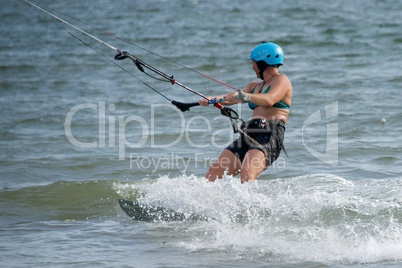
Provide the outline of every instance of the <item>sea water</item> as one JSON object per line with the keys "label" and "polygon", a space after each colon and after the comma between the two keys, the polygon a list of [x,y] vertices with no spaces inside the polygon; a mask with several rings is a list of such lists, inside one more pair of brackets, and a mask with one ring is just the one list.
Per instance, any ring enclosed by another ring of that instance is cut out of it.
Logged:
{"label": "sea water", "polygon": [[[180,87],[145,76],[128,60],[114,61],[116,52],[74,29],[39,12],[23,1],[2,0],[1,5],[0,42],[0,238],[0,261],[8,267],[375,267],[400,267],[402,263],[402,113],[400,107],[402,30],[401,1],[242,1],[238,0],[148,1],[38,1],[39,5],[117,48],[127,51],[206,96],[222,94],[233,90],[193,72],[190,68],[239,88],[256,79],[248,57],[252,48],[264,39],[281,45],[285,52],[285,63],[280,69],[293,83],[293,101],[286,129],[285,146],[289,157],[283,155],[252,184],[241,184],[239,178],[228,176],[211,184],[202,177],[224,147],[238,136],[232,133],[230,122],[213,107],[194,107],[183,114],[153,90],[158,90],[170,99],[183,102],[196,102],[200,97]],[[201,214],[209,220],[138,222],[127,217],[118,206],[118,197],[175,210],[186,215]],[[244,105],[232,106],[244,120],[251,116],[251,111]]]}

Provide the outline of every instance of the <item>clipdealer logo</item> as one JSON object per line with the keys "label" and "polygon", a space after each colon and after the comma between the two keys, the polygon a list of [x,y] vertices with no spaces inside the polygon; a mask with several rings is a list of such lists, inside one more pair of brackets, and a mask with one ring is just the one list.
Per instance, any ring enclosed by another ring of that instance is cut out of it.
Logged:
{"label": "clipdealer logo", "polygon": [[[143,147],[150,140],[152,148],[167,148],[176,146],[184,137],[189,145],[195,148],[207,148],[211,146],[215,148],[222,149],[229,145],[234,138],[234,134],[226,118],[221,116],[216,116],[213,120],[223,120],[222,124],[228,127],[212,132],[211,122],[208,118],[199,115],[192,117],[186,121],[182,113],[168,104],[151,104],[151,117],[150,124],[142,117],[138,115],[122,116],[118,116],[111,114],[116,110],[116,106],[113,104],[106,105],[105,101],[97,103],[87,103],[79,104],[70,109],[66,116],[64,125],[65,134],[69,142],[76,147],[84,149],[97,148],[113,148],[118,147],[118,160],[126,160],[126,148],[134,149]],[[302,129],[302,141],[303,145],[310,154],[325,163],[333,167],[338,166],[338,123],[334,122],[326,123],[326,144],[325,151],[321,152],[312,148],[313,146],[309,146],[305,138],[307,132],[325,121],[332,121],[338,117],[338,101],[325,106],[323,116],[321,115],[322,111],[318,110],[307,118],[303,124]],[[156,127],[159,123],[155,119],[156,110],[160,112],[162,108],[169,109],[168,113],[176,112],[180,119],[181,123],[179,124],[180,130],[175,140],[161,144],[157,144],[155,140]],[[81,141],[73,135],[73,130],[72,126],[75,116],[79,113],[88,113],[88,110],[94,110],[97,114],[98,132],[98,136],[97,140],[86,142]],[[192,140],[190,132],[204,133],[211,138],[209,142],[200,145],[199,140]],[[127,139],[126,130],[129,124],[133,125],[139,130],[136,134],[136,142],[132,142]],[[145,164],[144,159],[137,153],[130,153],[130,160],[138,163]],[[174,162],[179,163],[182,159],[170,157]],[[228,140],[222,141],[222,135]],[[166,157],[162,163],[168,162]],[[216,139],[219,134],[221,139]],[[198,160],[201,156],[197,156]]]}

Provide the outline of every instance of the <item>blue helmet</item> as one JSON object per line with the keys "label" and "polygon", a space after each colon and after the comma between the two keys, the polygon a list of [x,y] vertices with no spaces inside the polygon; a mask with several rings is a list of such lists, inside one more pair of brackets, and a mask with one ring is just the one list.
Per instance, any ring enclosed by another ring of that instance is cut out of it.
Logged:
{"label": "blue helmet", "polygon": [[282,65],[284,60],[284,54],[282,48],[278,45],[274,43],[270,42],[263,42],[257,46],[253,49],[250,55],[250,59],[256,61],[256,62],[263,61],[270,66]]}

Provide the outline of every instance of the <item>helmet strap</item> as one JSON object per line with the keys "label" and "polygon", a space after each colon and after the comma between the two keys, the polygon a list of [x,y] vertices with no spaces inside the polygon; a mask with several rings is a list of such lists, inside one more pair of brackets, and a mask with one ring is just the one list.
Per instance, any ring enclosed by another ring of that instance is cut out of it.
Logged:
{"label": "helmet strap", "polygon": [[260,72],[259,71],[260,77],[263,81],[264,80],[263,73],[265,70],[269,65],[264,61],[256,61],[257,66]]}

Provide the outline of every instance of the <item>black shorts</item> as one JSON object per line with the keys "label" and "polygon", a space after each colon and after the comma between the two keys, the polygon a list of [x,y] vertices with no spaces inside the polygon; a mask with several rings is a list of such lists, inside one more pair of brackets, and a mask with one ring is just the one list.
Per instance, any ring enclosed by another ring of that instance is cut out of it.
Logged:
{"label": "black shorts", "polygon": [[[263,119],[252,119],[243,126],[241,128],[246,134],[260,144],[253,143],[246,135],[241,134],[239,138],[233,142],[226,148],[230,151],[243,163],[245,156],[248,151],[252,149],[256,149],[262,151],[264,154],[269,153],[266,156],[267,162],[267,166],[269,166],[278,158],[280,153],[283,148],[283,144],[285,129],[284,123],[280,120],[270,121]],[[265,149],[265,153],[261,147],[262,145]]]}

